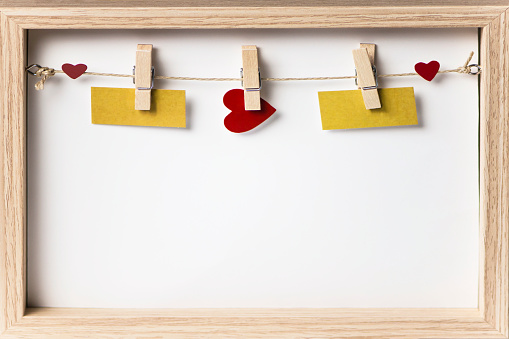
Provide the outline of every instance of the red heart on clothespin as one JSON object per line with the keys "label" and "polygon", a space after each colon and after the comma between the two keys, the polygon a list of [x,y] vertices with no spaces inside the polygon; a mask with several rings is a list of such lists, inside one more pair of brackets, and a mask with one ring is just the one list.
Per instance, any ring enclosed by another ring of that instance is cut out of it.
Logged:
{"label": "red heart on clothespin", "polygon": [[62,65],[62,71],[70,77],[70,78],[75,79],[79,77],[87,70],[87,66],[84,64],[80,64],[74,65],[67,63]]}
{"label": "red heart on clothespin", "polygon": [[427,64],[422,62],[415,64],[414,68],[417,73],[423,78],[428,81],[431,81],[435,77],[439,70],[440,66],[439,62],[435,61],[431,61]]}
{"label": "red heart on clothespin", "polygon": [[225,127],[230,131],[236,133],[241,133],[246,132],[258,126],[268,119],[276,110],[276,109],[263,99],[261,99],[261,110],[247,111],[244,107],[244,90],[240,89],[234,89],[229,91],[224,95],[223,100],[226,107],[232,112],[225,117],[224,122]]}

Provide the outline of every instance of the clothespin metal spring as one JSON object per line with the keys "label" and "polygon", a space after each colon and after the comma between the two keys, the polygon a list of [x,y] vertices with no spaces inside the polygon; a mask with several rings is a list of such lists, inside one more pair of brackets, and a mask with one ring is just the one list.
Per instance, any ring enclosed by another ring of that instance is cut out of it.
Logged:
{"label": "clothespin metal spring", "polygon": [[[137,90],[149,90],[153,89],[155,76],[155,68],[153,65],[151,68],[151,86],[149,87],[136,87]],[[133,73],[131,74],[135,75],[135,72],[136,66],[133,66]],[[133,84],[135,84],[135,79],[133,76]]]}
{"label": "clothespin metal spring", "polygon": [[[375,84],[374,86],[360,87],[361,89],[366,90],[374,89],[378,89],[378,81],[377,70],[375,65],[373,65],[372,68],[375,80]],[[355,68],[355,85],[358,86],[357,75],[357,71]]]}
{"label": "clothespin metal spring", "polygon": [[[258,68],[259,88],[244,88],[245,91],[260,91],[262,87],[262,82],[260,68]],[[243,68],[241,68],[240,71],[241,82],[241,86],[244,87],[243,82],[244,77],[243,74]]]}

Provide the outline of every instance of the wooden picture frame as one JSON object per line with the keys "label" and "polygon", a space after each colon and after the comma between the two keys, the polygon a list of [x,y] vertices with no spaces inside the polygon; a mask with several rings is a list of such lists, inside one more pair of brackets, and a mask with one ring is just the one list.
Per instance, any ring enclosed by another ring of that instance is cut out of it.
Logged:
{"label": "wooden picture frame", "polygon": [[[508,338],[509,334],[509,251],[509,85],[509,1],[439,0],[378,1],[375,6],[370,0],[345,1],[261,0],[196,0],[112,1],[84,0],[76,3],[66,0],[44,0],[33,2],[26,0],[0,0],[1,24],[0,29],[0,122],[1,126],[0,153],[0,187],[2,194],[0,209],[0,338],[86,337],[91,338],[233,337],[394,338]],[[26,62],[26,30],[37,29],[232,28],[324,28],[362,27],[480,27],[480,62],[482,69],[480,92],[480,144],[479,155],[480,177],[480,267],[478,308],[466,309],[170,309],[166,310],[26,308]]]}

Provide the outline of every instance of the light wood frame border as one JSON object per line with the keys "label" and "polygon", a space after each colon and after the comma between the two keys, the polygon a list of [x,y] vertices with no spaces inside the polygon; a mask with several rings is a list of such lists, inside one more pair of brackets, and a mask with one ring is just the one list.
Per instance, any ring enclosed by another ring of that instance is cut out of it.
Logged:
{"label": "light wood frame border", "polygon": [[[495,0],[479,4],[474,0],[378,1],[378,6],[371,6],[369,0],[335,2],[330,0],[311,1],[283,0],[242,2],[225,0],[201,0],[153,1],[145,7],[136,8],[134,3],[126,1],[108,2],[108,8],[98,8],[107,2],[85,0],[74,3],[63,0],[41,0],[37,9],[27,0],[10,0],[10,5],[0,1],[0,94],[0,131],[0,189],[2,193],[0,210],[0,338],[86,337],[91,338],[151,338],[174,337],[191,338],[214,337],[265,337],[408,338],[509,338],[508,280],[509,172],[509,121],[508,92],[509,70],[508,13],[509,1]],[[306,27],[481,27],[480,59],[483,68],[480,91],[480,252],[479,307],[474,309],[204,309],[198,310],[72,309],[26,308],[26,89],[25,58],[27,29],[162,28],[301,28]]]}

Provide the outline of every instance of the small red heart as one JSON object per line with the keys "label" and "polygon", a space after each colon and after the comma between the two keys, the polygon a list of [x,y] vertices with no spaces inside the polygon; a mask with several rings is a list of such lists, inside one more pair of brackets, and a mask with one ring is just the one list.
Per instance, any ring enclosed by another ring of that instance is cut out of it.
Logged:
{"label": "small red heart", "polygon": [[435,77],[439,70],[440,66],[439,62],[435,61],[431,61],[427,64],[422,62],[417,63],[414,67],[415,71],[423,78],[428,81],[431,81]]}
{"label": "small red heart", "polygon": [[79,77],[87,70],[87,66],[84,64],[80,64],[74,65],[67,63],[62,65],[62,71],[70,77],[70,78],[75,79]]}
{"label": "small red heart", "polygon": [[241,89],[235,89],[228,91],[223,98],[224,105],[232,111],[225,117],[224,122],[225,127],[230,131],[236,133],[241,133],[246,132],[258,126],[270,117],[276,110],[276,109],[263,99],[261,99],[261,109],[254,111],[247,111],[244,107],[244,91]]}

